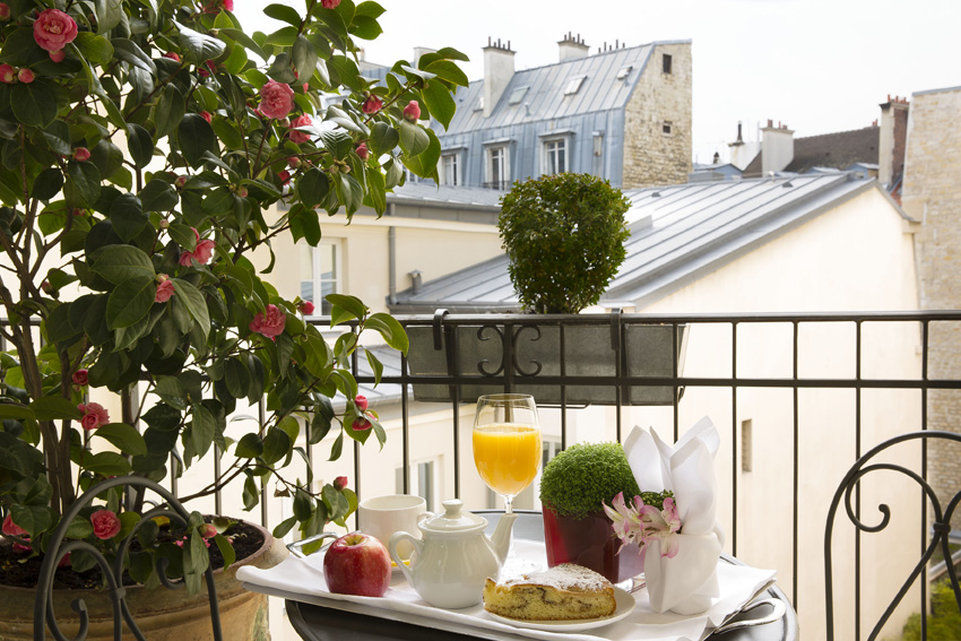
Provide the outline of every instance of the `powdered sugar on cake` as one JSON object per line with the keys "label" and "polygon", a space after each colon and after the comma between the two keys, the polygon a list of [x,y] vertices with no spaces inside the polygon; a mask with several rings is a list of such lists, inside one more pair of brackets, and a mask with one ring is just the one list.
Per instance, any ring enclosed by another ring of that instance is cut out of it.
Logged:
{"label": "powdered sugar on cake", "polygon": [[519,585],[534,585],[551,587],[560,590],[575,592],[597,592],[614,587],[612,583],[603,576],[585,567],[573,564],[561,564],[549,569],[530,573],[514,578],[503,581],[499,584],[505,587]]}

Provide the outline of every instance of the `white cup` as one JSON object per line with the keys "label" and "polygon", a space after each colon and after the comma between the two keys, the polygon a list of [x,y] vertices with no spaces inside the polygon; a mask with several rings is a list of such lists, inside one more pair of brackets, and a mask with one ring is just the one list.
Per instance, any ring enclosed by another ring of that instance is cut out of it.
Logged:
{"label": "white cup", "polygon": [[[413,532],[419,539],[419,531],[417,524],[420,516],[426,513],[426,502],[421,496],[397,494],[369,498],[361,501],[358,507],[358,529],[380,540],[386,547],[393,533],[400,531]],[[405,541],[397,547],[398,555],[408,560],[414,548],[409,542]]]}

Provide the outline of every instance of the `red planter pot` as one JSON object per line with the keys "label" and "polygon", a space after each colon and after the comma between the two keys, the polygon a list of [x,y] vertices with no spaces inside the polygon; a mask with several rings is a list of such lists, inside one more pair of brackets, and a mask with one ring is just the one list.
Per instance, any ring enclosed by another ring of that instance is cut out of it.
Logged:
{"label": "red planter pot", "polygon": [[543,506],[543,517],[548,565],[552,567],[564,563],[574,563],[596,571],[615,583],[629,579],[644,571],[638,548],[633,545],[624,548],[622,552],[618,553],[621,544],[613,532],[610,519],[601,511],[593,512],[583,518],[576,518],[560,515],[549,507]]}

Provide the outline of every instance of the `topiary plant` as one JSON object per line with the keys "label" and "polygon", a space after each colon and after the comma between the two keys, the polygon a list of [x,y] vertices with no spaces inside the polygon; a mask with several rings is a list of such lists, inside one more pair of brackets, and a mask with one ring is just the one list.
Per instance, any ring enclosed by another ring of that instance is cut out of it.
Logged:
{"label": "topiary plant", "polygon": [[547,465],[543,472],[540,490],[540,499],[543,504],[563,516],[582,518],[593,512],[602,510],[602,503],[609,503],[620,492],[624,492],[625,497],[633,497],[641,493],[622,448],[619,443],[600,443],[596,444],[577,444],[556,455]]}
{"label": "topiary plant", "polygon": [[522,305],[533,313],[576,313],[598,301],[626,256],[624,244],[629,235],[624,216],[630,204],[627,198],[605,180],[586,174],[563,173],[517,183],[502,199],[498,227],[510,262],[509,273]]}

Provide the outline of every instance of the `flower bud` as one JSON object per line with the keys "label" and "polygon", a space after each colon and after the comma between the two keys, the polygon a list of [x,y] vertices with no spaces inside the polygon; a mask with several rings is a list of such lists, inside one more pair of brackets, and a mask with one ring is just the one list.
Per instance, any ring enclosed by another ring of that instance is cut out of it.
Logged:
{"label": "flower bud", "polygon": [[355,153],[363,160],[367,160],[369,156],[369,151],[367,146],[365,142],[361,142],[361,143],[357,145],[355,149]]}
{"label": "flower bud", "polygon": [[8,84],[13,84],[16,80],[16,70],[10,65],[6,63],[0,65],[0,82]]}
{"label": "flower bud", "polygon": [[11,11],[9,6],[5,3],[0,2],[0,20],[5,21],[10,19],[11,15]]}
{"label": "flower bud", "polygon": [[411,122],[415,122],[421,117],[421,110],[419,104],[416,100],[411,100],[405,108],[404,107],[403,114],[405,119]]}
{"label": "flower bud", "polygon": [[348,480],[347,476],[339,476],[334,479],[333,486],[338,490],[343,490],[347,486]]}
{"label": "flower bud", "polygon": [[90,159],[91,154],[89,150],[85,147],[76,147],[73,152],[73,158],[80,162],[84,162]]}
{"label": "flower bud", "polygon": [[212,538],[218,534],[216,527],[211,523],[206,523],[201,525],[199,529],[202,538],[207,539]]}
{"label": "flower bud", "polygon": [[364,396],[358,394],[355,398],[355,403],[359,411],[364,412],[368,409],[368,399]]}
{"label": "flower bud", "polygon": [[169,228],[170,223],[167,219],[163,218],[158,222],[159,226],[161,229],[165,229]]}
{"label": "flower bud", "polygon": [[173,60],[177,62],[181,62],[181,59],[178,53],[171,51],[169,51],[165,53],[164,52],[163,57]]}
{"label": "flower bud", "polygon": [[35,74],[28,68],[21,68],[17,75],[18,80],[24,84],[28,84],[33,82],[35,78]]}
{"label": "flower bud", "polygon": [[175,183],[176,188],[183,188],[189,178],[185,175],[181,175],[176,178]]}
{"label": "flower bud", "polygon": [[241,198],[245,198],[248,197],[248,193],[249,193],[246,187],[242,186],[238,189],[237,193]]}
{"label": "flower bud", "polygon": [[49,281],[45,279],[42,281],[41,286],[42,291],[48,294],[52,294],[53,288]]}
{"label": "flower bud", "polygon": [[287,158],[287,162],[290,167],[295,168],[299,167],[301,164],[301,159],[296,156],[292,156]]}
{"label": "flower bud", "polygon": [[65,58],[65,53],[62,49],[58,50],[49,52],[49,57],[53,62],[58,63],[62,62]]}

